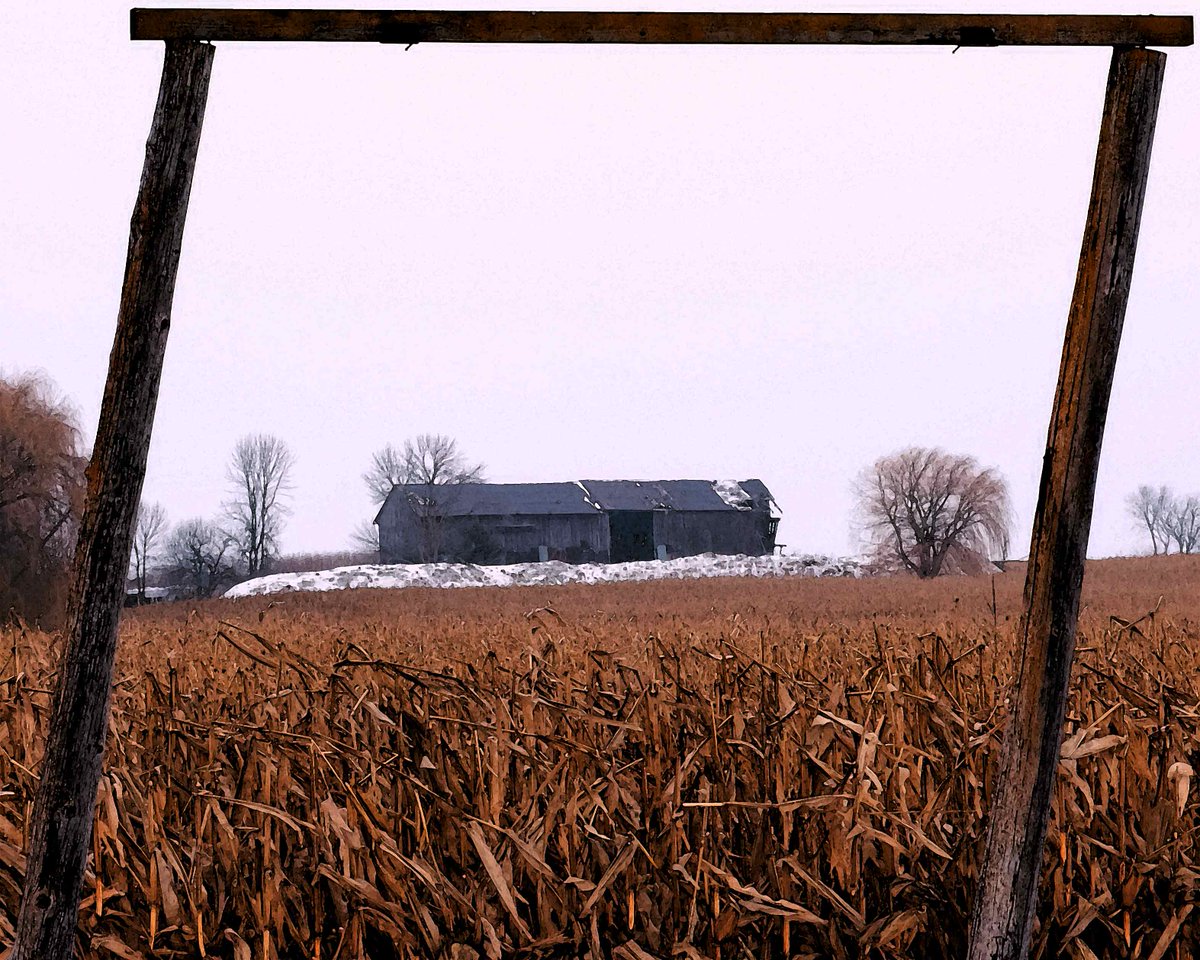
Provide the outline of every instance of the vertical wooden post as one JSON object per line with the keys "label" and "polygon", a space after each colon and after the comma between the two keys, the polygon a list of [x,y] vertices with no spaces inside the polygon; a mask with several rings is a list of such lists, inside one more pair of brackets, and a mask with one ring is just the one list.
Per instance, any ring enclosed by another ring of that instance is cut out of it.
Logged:
{"label": "vertical wooden post", "polygon": [[12,960],[69,960],[73,954],[78,910],[106,735],[118,619],[123,597],[132,536],[143,481],[169,325],[183,232],[215,48],[197,41],[167,41],[160,90],[148,142],[138,198],[132,218],[123,292],[95,444],[88,471],[88,491],[74,564],[64,656],[60,666],[30,834],[28,865]]}
{"label": "vertical wooden post", "polygon": [[991,806],[984,859],[972,917],[969,960],[1024,960],[1029,949],[1045,835],[1057,765],[1075,641],[1079,601],[1102,438],[1127,301],[1166,58],[1164,53],[1138,48],[1115,48],[1110,68],[1091,197],[1046,449],[1024,595],[1023,654]]}

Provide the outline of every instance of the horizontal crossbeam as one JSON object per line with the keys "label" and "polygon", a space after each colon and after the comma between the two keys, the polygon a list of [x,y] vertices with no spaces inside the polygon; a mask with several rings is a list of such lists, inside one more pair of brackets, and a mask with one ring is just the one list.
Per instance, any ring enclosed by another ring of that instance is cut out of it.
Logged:
{"label": "horizontal crossbeam", "polygon": [[1194,42],[1191,16],[771,13],[657,12],[294,10],[135,8],[131,12],[131,38],[139,40],[269,41],[521,43],[950,45],[963,46],[1038,45],[1053,46],[1186,46]]}

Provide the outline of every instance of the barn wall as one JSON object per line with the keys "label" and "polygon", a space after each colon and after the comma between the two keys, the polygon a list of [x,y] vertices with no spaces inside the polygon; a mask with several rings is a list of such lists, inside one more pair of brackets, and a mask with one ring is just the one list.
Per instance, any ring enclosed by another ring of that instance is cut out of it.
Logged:
{"label": "barn wall", "polygon": [[[448,517],[442,519],[441,560],[450,562],[466,559],[473,562],[506,563],[534,561],[539,559],[539,546],[547,546],[549,558],[571,562],[602,562],[608,559],[608,527],[606,517],[598,512],[584,515],[517,515],[498,517]],[[413,511],[401,503],[389,505],[379,518],[380,549],[381,563],[421,563],[421,542],[419,521]]]}
{"label": "barn wall", "polygon": [[[539,558],[538,546],[547,545],[549,558],[571,562],[607,562],[610,553],[608,514],[598,513],[579,515],[517,515],[502,517],[456,517],[443,519],[442,560],[470,559],[476,562],[506,563],[534,561]],[[774,552],[774,537],[768,533],[769,514],[764,510],[712,512],[654,511],[655,543],[665,545],[670,558],[704,553],[763,555]],[[419,528],[416,516],[402,504],[389,504],[379,521],[381,562],[390,563],[421,562]]]}
{"label": "barn wall", "polygon": [[697,512],[661,511],[655,514],[655,542],[666,546],[668,557],[690,556],[702,553],[764,555],[774,553],[774,543],[767,530],[768,517],[764,511],[743,511]]}
{"label": "barn wall", "polygon": [[495,547],[497,552],[491,562],[508,563],[538,561],[540,545],[547,547],[548,559],[574,563],[606,561],[608,556],[608,531],[606,517],[598,513],[585,515],[515,515],[503,517],[454,518],[454,534],[447,539],[448,546],[458,541],[451,549],[460,554],[461,544],[469,542],[472,535],[478,538],[480,531]]}
{"label": "barn wall", "polygon": [[380,562],[385,563],[419,562],[419,542],[416,519],[411,510],[392,501],[388,501],[378,517],[378,526],[380,545]]}

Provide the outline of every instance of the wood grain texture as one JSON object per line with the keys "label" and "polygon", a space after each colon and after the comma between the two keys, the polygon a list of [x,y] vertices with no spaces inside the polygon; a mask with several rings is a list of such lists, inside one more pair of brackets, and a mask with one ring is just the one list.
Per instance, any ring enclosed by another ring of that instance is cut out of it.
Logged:
{"label": "wood grain texture", "polygon": [[68,960],[73,954],[79,902],[105,742],[118,622],[166,344],[181,243],[215,47],[194,41],[172,41],[167,44],[160,90],[147,147],[140,188],[132,219],[126,269],[116,332],[93,453],[88,470],[88,492],[74,564],[64,656],[59,671],[30,834],[28,865],[12,960]]}
{"label": "wood grain texture", "polygon": [[782,13],[491,11],[135,9],[131,10],[131,38],[137,40],[190,39],[196,40],[378,42],[701,44],[939,44],[957,46],[1036,45],[1086,45],[1179,46],[1193,43],[1192,17],[1179,16]]}
{"label": "wood grain texture", "polygon": [[991,805],[985,855],[972,918],[970,960],[1014,960],[1027,956],[1053,783],[1055,779],[1077,627],[1079,601],[1103,433],[1131,279],[1166,56],[1153,50],[1114,49],[1109,75],[1090,203],[1047,443],[1025,588],[1022,663]]}

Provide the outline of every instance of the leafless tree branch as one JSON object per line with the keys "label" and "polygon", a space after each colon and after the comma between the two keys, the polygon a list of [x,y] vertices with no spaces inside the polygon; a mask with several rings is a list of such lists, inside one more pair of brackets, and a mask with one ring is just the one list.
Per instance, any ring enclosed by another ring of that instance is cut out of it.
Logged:
{"label": "leafless tree branch", "polygon": [[[455,499],[455,488],[463,484],[485,482],[485,466],[471,462],[461,453],[454,438],[439,434],[422,434],[405,441],[401,451],[389,444],[373,455],[371,468],[362,476],[375,502],[383,501],[394,487],[401,484],[410,486],[405,502],[416,518],[421,540],[419,547],[420,555],[425,562],[436,562],[441,554],[443,535],[443,518]],[[361,528],[355,535],[356,542],[367,543]]]}
{"label": "leafless tree branch", "polygon": [[1007,487],[1001,475],[993,468],[981,468],[972,457],[951,455],[939,449],[912,447],[878,460],[859,477],[855,489],[858,514],[862,522],[870,556],[885,569],[908,571],[922,578],[951,572],[974,573],[986,568],[990,556],[1007,553],[1011,510]]}
{"label": "leafless tree branch", "polygon": [[139,601],[145,602],[148,564],[160,539],[166,531],[168,522],[166,511],[160,503],[149,504],[141,502],[134,532],[131,563],[137,588]]}
{"label": "leafless tree branch", "polygon": [[225,505],[247,574],[252,576],[263,572],[271,559],[277,553],[278,539],[287,510],[283,501],[290,489],[290,474],[295,461],[287,445],[281,439],[270,435],[259,434],[242,437],[236,444],[226,476],[233,487],[233,499]]}

